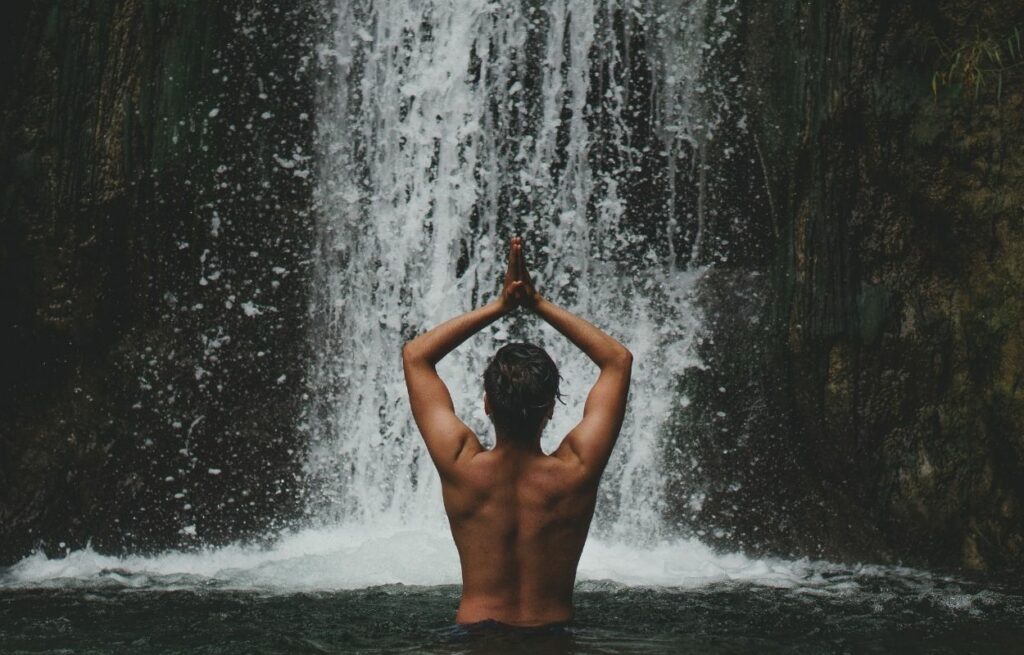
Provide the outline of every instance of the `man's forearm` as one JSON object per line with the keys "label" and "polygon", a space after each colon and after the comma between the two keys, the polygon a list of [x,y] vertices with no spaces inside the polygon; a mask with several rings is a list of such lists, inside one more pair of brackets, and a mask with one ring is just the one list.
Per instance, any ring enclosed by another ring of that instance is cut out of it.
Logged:
{"label": "man's forearm", "polygon": [[565,336],[600,367],[630,362],[631,355],[625,347],[613,338],[592,324],[543,298],[539,298],[532,308],[540,317]]}
{"label": "man's forearm", "polygon": [[468,338],[507,313],[508,309],[497,299],[488,304],[454,318],[409,341],[403,349],[403,356],[407,359],[422,359],[435,366],[442,358],[461,344]]}

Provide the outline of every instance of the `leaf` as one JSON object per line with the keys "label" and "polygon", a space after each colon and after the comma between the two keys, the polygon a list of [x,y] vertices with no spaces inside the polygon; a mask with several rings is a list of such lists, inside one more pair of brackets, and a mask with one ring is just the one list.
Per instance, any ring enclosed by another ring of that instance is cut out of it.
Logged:
{"label": "leaf", "polygon": [[978,76],[977,74],[975,82],[975,89],[974,98],[977,102],[980,96],[980,91],[982,83],[982,75],[979,70]]}
{"label": "leaf", "polygon": [[938,81],[939,73],[935,72],[933,75],[931,86],[935,100],[937,101],[938,97]]}

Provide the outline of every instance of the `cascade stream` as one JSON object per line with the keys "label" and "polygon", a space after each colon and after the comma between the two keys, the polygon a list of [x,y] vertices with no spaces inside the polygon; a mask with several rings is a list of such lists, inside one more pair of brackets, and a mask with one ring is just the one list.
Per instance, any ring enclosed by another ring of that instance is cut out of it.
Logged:
{"label": "cascade stream", "polygon": [[[490,299],[498,289],[508,237],[521,232],[540,292],[612,333],[634,351],[636,361],[630,407],[620,441],[604,478],[593,530],[598,539],[647,544],[673,535],[664,507],[667,418],[688,402],[676,389],[685,368],[701,365],[692,348],[700,325],[689,298],[702,269],[690,264],[700,246],[707,178],[703,155],[717,124],[701,75],[712,45],[705,40],[706,26],[734,9],[703,0],[646,3],[590,0],[508,3],[477,1],[374,0],[366,3],[338,2],[332,39],[320,52],[335,74],[320,97],[322,178],[318,194],[321,246],[318,268],[316,354],[310,415],[309,512],[326,525],[443,525],[438,479],[409,414],[399,357],[405,339]],[[453,353],[439,366],[460,415],[487,443],[492,431],[482,408],[481,374],[491,353],[508,340],[530,340],[546,347],[560,367],[566,400],[546,430],[543,446],[550,450],[578,420],[597,369],[567,341],[533,318],[522,315],[498,322]]]}

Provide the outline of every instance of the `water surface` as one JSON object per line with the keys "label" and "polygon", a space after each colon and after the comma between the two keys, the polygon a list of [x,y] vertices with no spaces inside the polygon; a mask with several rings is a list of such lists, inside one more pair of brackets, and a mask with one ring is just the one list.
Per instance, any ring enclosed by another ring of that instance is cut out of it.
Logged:
{"label": "water surface", "polygon": [[714,552],[698,541],[679,540],[641,549],[595,538],[588,543],[581,563],[576,595],[577,619],[568,630],[533,634],[459,631],[452,624],[459,596],[457,559],[449,537],[444,531],[412,530],[361,532],[351,527],[296,532],[268,548],[239,546],[149,557],[108,557],[88,549],[52,559],[38,554],[0,572],[0,653],[391,653],[395,652],[460,653],[1019,653],[1024,643],[1024,584],[1019,580],[967,579],[896,567],[848,566],[805,560],[760,559]]}
{"label": "water surface", "polygon": [[[543,652],[560,653],[735,653],[760,652],[837,653],[1019,653],[1024,639],[1024,600],[1019,589],[992,588],[974,584],[888,575],[865,575],[837,573],[828,587],[783,589],[748,583],[716,583],[697,589],[627,587],[611,583],[583,583],[577,591],[578,620],[566,631],[539,634],[467,633],[450,626],[460,592],[457,586],[412,587],[397,585],[331,592],[275,593],[205,588],[200,581],[188,588],[125,588],[113,573],[109,582],[92,588],[10,589],[0,592],[0,643],[4,652],[126,653],[130,652],[379,653],[404,652],[453,653]],[[181,580],[166,583],[180,587]]]}

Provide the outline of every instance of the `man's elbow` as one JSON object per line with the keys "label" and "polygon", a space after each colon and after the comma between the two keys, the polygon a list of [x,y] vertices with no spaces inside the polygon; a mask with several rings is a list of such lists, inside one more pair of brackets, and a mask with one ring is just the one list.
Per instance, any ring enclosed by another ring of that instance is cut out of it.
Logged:
{"label": "man's elbow", "polygon": [[420,353],[419,353],[414,340],[405,343],[402,348],[402,359],[404,364],[407,365],[415,361],[421,357]]}
{"label": "man's elbow", "polygon": [[617,350],[612,362],[616,367],[628,370],[632,369],[633,357],[632,352],[623,346],[620,346]]}
{"label": "man's elbow", "polygon": [[627,368],[631,368],[633,361],[633,355],[631,351],[623,347],[623,351],[621,356],[624,364]]}
{"label": "man's elbow", "polygon": [[416,338],[405,343],[402,348],[402,360],[405,367],[427,361],[427,358]]}

